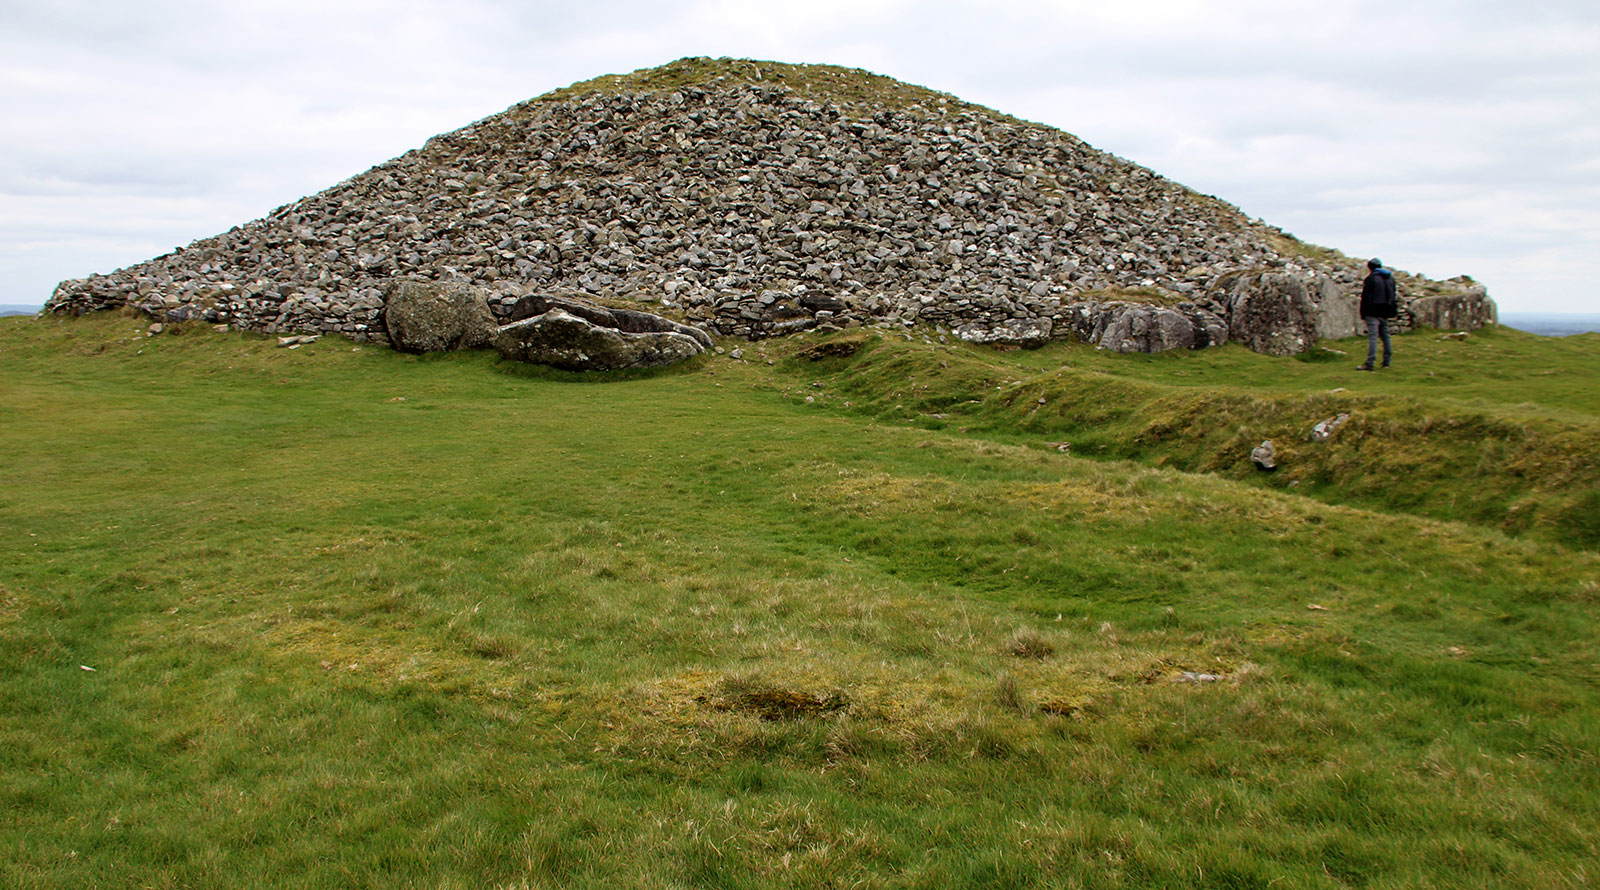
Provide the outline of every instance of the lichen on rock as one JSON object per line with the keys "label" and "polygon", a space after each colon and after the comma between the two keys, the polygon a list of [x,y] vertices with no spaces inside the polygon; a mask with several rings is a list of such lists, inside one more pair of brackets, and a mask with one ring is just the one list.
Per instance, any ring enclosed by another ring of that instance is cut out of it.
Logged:
{"label": "lichen on rock", "polygon": [[383,319],[391,344],[399,351],[422,353],[478,348],[490,342],[498,325],[482,289],[468,284],[402,280],[393,283],[388,290]]}
{"label": "lichen on rock", "polygon": [[704,351],[704,347],[692,336],[674,331],[633,333],[603,326],[559,308],[552,308],[547,312],[508,324],[498,329],[493,341],[494,348],[506,359],[536,363],[572,371],[597,371],[659,367],[694,357]]}

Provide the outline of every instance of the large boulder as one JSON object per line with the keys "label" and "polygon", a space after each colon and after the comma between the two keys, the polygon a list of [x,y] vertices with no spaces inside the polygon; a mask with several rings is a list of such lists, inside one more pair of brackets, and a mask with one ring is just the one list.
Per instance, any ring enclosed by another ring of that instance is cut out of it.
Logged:
{"label": "large boulder", "polygon": [[1256,352],[1278,356],[1294,355],[1311,350],[1317,337],[1318,309],[1303,278],[1291,274],[1268,272],[1241,272],[1226,276],[1219,282],[1217,300],[1229,308],[1229,337]]}
{"label": "large boulder", "polygon": [[1118,352],[1161,352],[1179,348],[1186,349],[1193,348],[1195,337],[1193,324],[1182,315],[1169,309],[1151,305],[1133,305],[1116,314],[1103,331],[1099,347]]}
{"label": "large boulder", "polygon": [[1464,288],[1460,292],[1430,295],[1403,302],[1405,314],[1409,316],[1409,327],[1428,327],[1440,329],[1470,330],[1497,323],[1497,306],[1484,287],[1466,279],[1452,279],[1449,283],[1462,283]]}
{"label": "large boulder", "polygon": [[1111,310],[1099,337],[1099,347],[1113,351],[1154,353],[1178,349],[1193,349],[1222,344],[1227,338],[1227,329],[1220,319],[1210,313],[1191,307],[1187,312],[1160,306],[1117,302],[1108,306]]}
{"label": "large boulder", "polygon": [[1316,306],[1317,311],[1314,322],[1316,337],[1324,339],[1344,339],[1365,331],[1359,312],[1359,289],[1343,286],[1329,276],[1318,274],[1308,284],[1308,292]]}
{"label": "large boulder", "polygon": [[560,308],[551,308],[546,312],[501,326],[493,340],[494,348],[507,359],[537,363],[572,371],[608,370],[657,367],[674,363],[702,353],[706,348],[697,337],[676,331],[632,332],[604,326]]}
{"label": "large boulder", "polygon": [[466,284],[408,280],[391,283],[386,299],[383,318],[393,347],[401,351],[415,353],[439,352],[484,347],[493,340],[497,324],[488,304],[488,293],[482,288]]}
{"label": "large boulder", "polygon": [[1176,349],[1195,349],[1221,345],[1228,340],[1228,325],[1218,316],[1188,301],[1172,307],[1127,301],[1077,303],[1064,307],[1063,325],[1082,341],[1096,344],[1101,348],[1119,352],[1160,352]]}
{"label": "large boulder", "polygon": [[655,314],[635,310],[605,307],[585,300],[563,295],[529,294],[516,301],[510,313],[509,322],[515,322],[547,313],[553,309],[560,309],[601,327],[614,329],[627,333],[676,333],[691,337],[707,349],[712,348],[713,343],[709,334],[697,327],[683,324]]}

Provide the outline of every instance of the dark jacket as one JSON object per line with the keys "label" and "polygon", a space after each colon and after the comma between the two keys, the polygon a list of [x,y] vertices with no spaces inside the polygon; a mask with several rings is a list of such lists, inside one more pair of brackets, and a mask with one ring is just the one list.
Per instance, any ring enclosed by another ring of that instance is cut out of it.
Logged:
{"label": "dark jacket", "polygon": [[1371,271],[1364,281],[1360,303],[1360,316],[1365,317],[1394,318],[1397,314],[1398,305],[1396,283],[1389,269],[1381,267]]}

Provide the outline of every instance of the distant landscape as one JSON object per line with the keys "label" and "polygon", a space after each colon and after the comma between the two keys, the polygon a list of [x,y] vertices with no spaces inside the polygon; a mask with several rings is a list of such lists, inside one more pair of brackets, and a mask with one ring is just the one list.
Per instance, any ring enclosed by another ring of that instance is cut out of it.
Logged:
{"label": "distant landscape", "polygon": [[35,314],[40,311],[42,305],[26,305],[0,304],[0,317],[4,317],[20,315],[30,315]]}
{"label": "distant landscape", "polygon": [[1531,333],[1549,336],[1564,336],[1588,332],[1600,332],[1600,314],[1526,313],[1501,312],[1499,321],[1503,325]]}

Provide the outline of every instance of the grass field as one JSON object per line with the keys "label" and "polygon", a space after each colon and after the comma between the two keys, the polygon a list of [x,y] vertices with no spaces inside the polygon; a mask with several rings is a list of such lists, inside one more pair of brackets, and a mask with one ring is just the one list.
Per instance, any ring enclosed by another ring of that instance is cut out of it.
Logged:
{"label": "grass field", "polygon": [[[1426,331],[1400,337],[1390,373],[1356,374],[1350,356],[1276,360],[1232,348],[1175,356],[1112,356],[1077,345],[1011,353],[859,332],[757,344],[661,373],[583,377],[506,364],[490,353],[413,357],[330,338],[296,350],[203,327],[150,339],[133,317],[0,321],[0,887],[28,888],[1063,887],[1591,887],[1600,882],[1600,565],[1595,456],[1600,430],[1600,335],[1551,340],[1501,329],[1450,342]],[[1264,437],[1279,445],[1280,471],[1256,472],[1247,451]],[[1328,443],[1307,441],[1310,424],[1343,411],[1352,417]]]}

